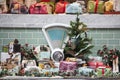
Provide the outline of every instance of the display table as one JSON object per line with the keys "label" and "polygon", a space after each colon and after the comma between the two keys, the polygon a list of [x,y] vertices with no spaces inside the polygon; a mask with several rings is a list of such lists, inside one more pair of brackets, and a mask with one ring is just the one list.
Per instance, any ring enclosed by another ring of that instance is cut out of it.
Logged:
{"label": "display table", "polygon": [[38,80],[43,79],[41,80],[51,79],[60,78],[58,79],[63,79],[63,77],[31,77],[19,76],[5,76],[7,77],[3,77],[0,79],[4,79],[17,80]]}
{"label": "display table", "polygon": [[3,79],[8,80],[6,79],[13,80],[59,80],[57,79],[62,80],[70,80],[68,79],[73,80],[115,80],[113,79],[117,80],[120,80],[120,78],[101,78],[103,77],[98,78],[94,78],[84,77],[80,76],[76,78],[72,77],[65,77],[67,78],[59,77],[27,77],[23,76],[25,77],[21,76],[8,76],[0,78],[0,80],[2,79],[3,80]]}

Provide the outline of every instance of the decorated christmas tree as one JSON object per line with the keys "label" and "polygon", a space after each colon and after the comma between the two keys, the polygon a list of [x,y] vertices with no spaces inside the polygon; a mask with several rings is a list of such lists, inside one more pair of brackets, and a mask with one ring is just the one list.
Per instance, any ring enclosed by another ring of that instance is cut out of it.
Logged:
{"label": "decorated christmas tree", "polygon": [[68,29],[68,33],[69,39],[67,43],[65,49],[64,47],[65,58],[66,56],[67,55],[68,58],[69,56],[67,54],[68,54],[72,56],[73,57],[80,57],[81,55],[85,56],[84,55],[92,53],[91,50],[92,47],[93,49],[93,45],[91,43],[92,39],[87,36],[87,29],[88,31],[87,25],[82,22],[80,22],[79,15],[78,13],[75,21],[70,21],[70,27]]}

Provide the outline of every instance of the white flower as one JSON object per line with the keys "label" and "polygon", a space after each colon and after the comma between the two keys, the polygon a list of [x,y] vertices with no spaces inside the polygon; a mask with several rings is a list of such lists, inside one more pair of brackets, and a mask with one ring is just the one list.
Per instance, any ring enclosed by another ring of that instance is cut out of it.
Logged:
{"label": "white flower", "polygon": [[83,25],[81,25],[77,28],[80,30],[82,29]]}

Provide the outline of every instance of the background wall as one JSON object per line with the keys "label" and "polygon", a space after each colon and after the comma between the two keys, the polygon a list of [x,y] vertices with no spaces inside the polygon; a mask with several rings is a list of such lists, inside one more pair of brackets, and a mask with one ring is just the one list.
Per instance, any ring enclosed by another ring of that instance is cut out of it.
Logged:
{"label": "background wall", "polygon": [[[23,45],[23,44],[27,43],[32,45],[35,46],[46,44],[47,44],[47,42],[45,38],[41,29],[42,28],[0,28],[0,52],[2,52],[2,46],[7,45],[8,45],[8,43],[12,41],[16,38],[20,41],[18,42]],[[91,29],[88,31],[88,35],[90,38],[91,36],[93,40],[92,44],[93,43],[95,47],[92,50],[93,54],[96,54],[97,52],[97,50],[101,49],[103,45],[107,45],[110,49],[115,48],[119,49],[120,51],[120,27],[119,29],[115,28],[117,29],[103,28],[105,29]]]}

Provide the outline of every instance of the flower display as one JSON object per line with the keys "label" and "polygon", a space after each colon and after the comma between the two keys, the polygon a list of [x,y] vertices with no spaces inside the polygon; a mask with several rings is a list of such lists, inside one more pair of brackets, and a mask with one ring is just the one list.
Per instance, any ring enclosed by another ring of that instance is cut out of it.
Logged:
{"label": "flower display", "polygon": [[21,49],[21,53],[22,59],[32,60],[31,59],[37,60],[37,55],[38,55],[36,51],[35,50],[34,52],[35,48],[34,46],[30,46],[29,44],[26,44],[22,46]]}
{"label": "flower display", "polygon": [[116,49],[107,49],[109,48],[105,45],[104,45],[102,50],[98,50],[97,55],[101,56],[104,63],[107,64],[112,61],[116,59],[116,58],[120,56],[120,51]]}

